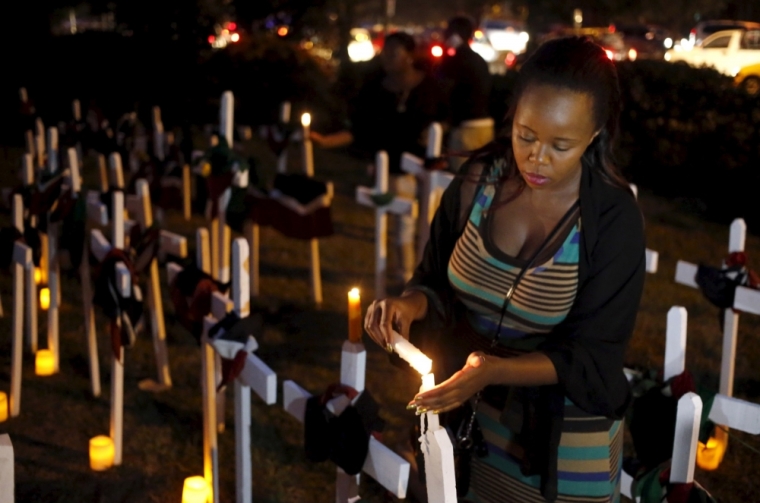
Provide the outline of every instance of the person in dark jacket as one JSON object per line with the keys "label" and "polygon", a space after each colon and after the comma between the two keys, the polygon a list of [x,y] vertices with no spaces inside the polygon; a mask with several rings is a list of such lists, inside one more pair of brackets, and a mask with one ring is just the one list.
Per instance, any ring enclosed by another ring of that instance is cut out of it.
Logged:
{"label": "person in dark jacket", "polygon": [[447,49],[437,73],[437,77],[447,95],[450,108],[450,119],[452,128],[449,134],[448,147],[449,151],[457,155],[453,155],[450,160],[451,167],[456,171],[466,159],[460,155],[483,147],[494,139],[494,121],[489,115],[488,106],[492,82],[487,62],[468,45],[473,37],[475,25],[469,17],[457,16],[448,21],[444,36]]}
{"label": "person in dark jacket", "polygon": [[[417,192],[415,176],[402,172],[400,165],[402,154],[407,152],[424,158],[426,146],[427,129],[432,122],[443,120],[447,114],[443,97],[435,80],[415,65],[416,44],[412,36],[402,32],[397,32],[386,37],[383,49],[380,55],[383,71],[381,75],[365,84],[352,104],[351,124],[349,129],[326,135],[313,131],[310,136],[316,145],[326,148],[342,147],[351,144],[369,158],[373,158],[377,152],[383,150],[388,153],[391,191],[400,196],[414,198]],[[415,249],[415,219],[410,216],[398,216],[396,242],[400,260],[398,274],[405,281],[409,280],[416,264]]]}
{"label": "person in dark jacket", "polygon": [[425,256],[401,296],[375,300],[365,316],[365,329],[376,342],[386,349],[395,330],[432,356],[438,387],[415,396],[409,406],[444,414],[470,402],[485,440],[471,460],[470,502],[616,501],[618,497],[623,436],[622,419],[631,395],[623,370],[623,359],[635,322],[645,277],[645,245],[642,216],[629,187],[612,162],[612,145],[617,132],[621,101],[616,69],[602,48],[583,36],[547,41],[522,67],[508,121],[511,131],[471,157],[446,192],[434,218]]}

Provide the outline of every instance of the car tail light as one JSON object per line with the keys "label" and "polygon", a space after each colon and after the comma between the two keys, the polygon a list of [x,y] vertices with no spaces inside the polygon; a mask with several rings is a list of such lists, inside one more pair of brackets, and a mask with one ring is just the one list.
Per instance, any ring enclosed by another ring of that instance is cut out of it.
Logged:
{"label": "car tail light", "polygon": [[505,65],[508,67],[512,67],[515,63],[517,58],[516,57],[513,52],[509,52],[505,58]]}

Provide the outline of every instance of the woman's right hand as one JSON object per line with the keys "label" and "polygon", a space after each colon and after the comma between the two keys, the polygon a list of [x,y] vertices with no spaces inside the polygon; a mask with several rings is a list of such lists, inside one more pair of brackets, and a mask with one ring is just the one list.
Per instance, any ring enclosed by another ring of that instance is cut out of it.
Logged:
{"label": "woman's right hand", "polygon": [[427,299],[423,293],[418,291],[414,291],[405,294],[401,297],[391,297],[373,301],[367,311],[365,318],[365,330],[375,342],[387,351],[392,351],[392,335],[394,331],[408,340],[410,327],[412,322],[423,317],[427,310]]}

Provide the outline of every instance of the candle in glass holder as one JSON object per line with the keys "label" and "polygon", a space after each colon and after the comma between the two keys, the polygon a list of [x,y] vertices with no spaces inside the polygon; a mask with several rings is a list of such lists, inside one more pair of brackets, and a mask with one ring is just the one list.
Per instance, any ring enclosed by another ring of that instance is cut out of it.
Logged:
{"label": "candle in glass holder", "polygon": [[0,392],[0,422],[6,421],[8,417],[8,401],[7,396],[5,392]]}
{"label": "candle in glass holder", "polygon": [[40,289],[39,298],[39,305],[42,310],[47,310],[50,305],[50,291],[48,287],[44,287]]}
{"label": "candle in glass holder", "polygon": [[183,488],[182,503],[206,503],[208,498],[209,488],[205,479],[201,476],[193,476],[185,479]]}
{"label": "candle in glass holder", "polygon": [[47,349],[41,349],[36,352],[35,359],[35,373],[39,376],[46,376],[53,375],[55,371],[55,365],[53,352]]}
{"label": "candle in glass holder", "polygon": [[361,341],[362,335],[361,304],[360,292],[358,288],[353,288],[348,293],[348,337],[350,342],[357,343]]}
{"label": "candle in glass holder", "polygon": [[103,471],[113,466],[114,456],[114,445],[111,437],[100,435],[90,439],[89,444],[90,468],[95,471]]}

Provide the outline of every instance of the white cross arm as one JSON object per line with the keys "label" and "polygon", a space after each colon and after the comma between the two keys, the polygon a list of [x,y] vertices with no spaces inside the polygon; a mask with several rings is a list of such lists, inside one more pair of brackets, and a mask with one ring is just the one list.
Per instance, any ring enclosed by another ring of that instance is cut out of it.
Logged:
{"label": "white cross arm", "polygon": [[676,267],[676,271],[675,280],[677,283],[692,287],[693,288],[698,288],[695,277],[696,277],[698,266],[691,263],[678,260]]}
{"label": "white cross arm", "polygon": [[334,187],[332,182],[326,182],[326,193],[305,205],[303,205],[293,198],[275,192],[270,196],[288,208],[300,215],[306,215],[313,212],[318,209],[324,207],[330,207],[334,194]]}
{"label": "white cross arm", "polygon": [[99,194],[97,191],[88,191],[86,198],[87,216],[89,220],[99,225],[104,226],[108,225],[108,211],[106,206],[100,201]]}
{"label": "white cross arm", "polygon": [[405,172],[413,175],[418,176],[425,172],[424,165],[424,160],[412,154],[408,153],[403,153],[401,161],[401,169]]}
{"label": "white cross arm", "polygon": [[646,260],[646,272],[653,274],[657,272],[659,255],[658,252],[648,249],[647,248],[645,252]]}
{"label": "white cross arm", "polygon": [[90,247],[93,253],[98,261],[102,261],[105,257],[107,253],[111,250],[112,246],[111,245],[99,229],[95,229],[91,231]]}
{"label": "white cross arm", "polygon": [[[370,435],[369,451],[362,470],[399,498],[405,498],[408,483],[410,467],[409,463]],[[312,395],[292,381],[288,380],[283,383],[283,406],[285,410],[300,422],[304,420],[306,400]]]}
{"label": "white cross arm", "polygon": [[179,264],[173,262],[169,262],[166,266],[167,272],[167,280],[168,284],[171,284],[175,278],[183,269]]}
{"label": "white cross arm", "polygon": [[160,238],[159,247],[162,252],[181,258],[185,258],[188,254],[187,245],[187,239],[183,236],[169,231],[161,230],[160,233]]}
{"label": "white cross arm", "polygon": [[[377,209],[383,209],[391,213],[402,215],[409,215],[416,219],[418,212],[418,206],[416,201],[414,200],[401,197],[395,197],[393,201],[388,206],[380,207]],[[374,193],[374,189],[366,187],[357,187],[356,192],[356,199],[359,204],[371,207],[377,207],[371,197]]]}
{"label": "white cross arm", "polygon": [[276,373],[255,354],[248,354],[245,364],[238,378],[242,383],[254,390],[267,405],[271,405],[275,403],[277,398],[276,381]]}
{"label": "white cross arm", "polygon": [[728,426],[729,428],[738,430],[755,435],[760,435],[760,404],[756,404],[721,394],[717,394],[715,398],[709,414],[709,419],[715,423]]}
{"label": "white cross arm", "polygon": [[760,291],[750,288],[739,286],[735,290],[734,308],[741,311],[753,314],[760,315]]}

